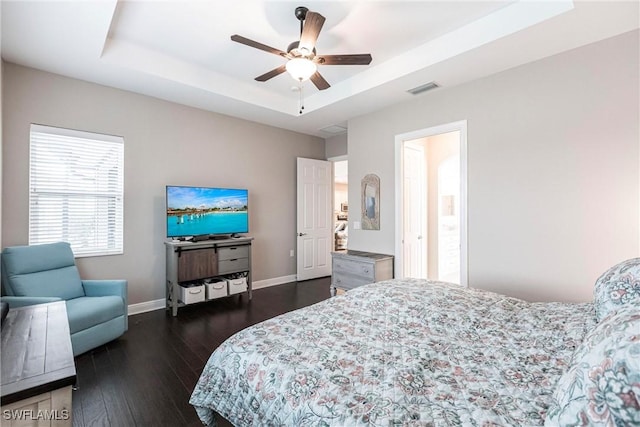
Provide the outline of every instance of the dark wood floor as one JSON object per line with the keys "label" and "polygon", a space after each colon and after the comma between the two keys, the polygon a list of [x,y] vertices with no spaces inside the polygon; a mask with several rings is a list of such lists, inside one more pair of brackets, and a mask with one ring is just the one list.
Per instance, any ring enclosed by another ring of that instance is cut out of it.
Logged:
{"label": "dark wood floor", "polygon": [[[330,277],[254,290],[252,302],[245,297],[234,296],[181,308],[175,318],[163,309],[129,317],[129,331],[121,338],[77,357],[76,362],[78,389],[73,392],[73,426],[198,426],[202,425],[188,400],[200,374],[212,351],[231,335],[244,328],[283,313],[321,301],[329,297]],[[229,426],[228,421],[219,418],[219,426]]]}

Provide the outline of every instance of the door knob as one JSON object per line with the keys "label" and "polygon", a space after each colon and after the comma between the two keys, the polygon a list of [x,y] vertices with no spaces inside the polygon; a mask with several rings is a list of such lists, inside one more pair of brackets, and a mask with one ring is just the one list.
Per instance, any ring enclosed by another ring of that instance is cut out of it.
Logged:
{"label": "door knob", "polygon": [[298,233],[298,236],[302,236],[307,235],[307,233]]}

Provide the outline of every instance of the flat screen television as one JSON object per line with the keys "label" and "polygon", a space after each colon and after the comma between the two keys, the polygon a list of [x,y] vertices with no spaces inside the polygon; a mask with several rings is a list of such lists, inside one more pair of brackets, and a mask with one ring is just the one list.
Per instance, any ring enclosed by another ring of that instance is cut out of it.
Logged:
{"label": "flat screen television", "polygon": [[211,187],[166,186],[166,210],[167,238],[177,238],[228,235],[234,235],[240,233],[247,233],[249,229],[248,206],[248,189],[215,188]]}

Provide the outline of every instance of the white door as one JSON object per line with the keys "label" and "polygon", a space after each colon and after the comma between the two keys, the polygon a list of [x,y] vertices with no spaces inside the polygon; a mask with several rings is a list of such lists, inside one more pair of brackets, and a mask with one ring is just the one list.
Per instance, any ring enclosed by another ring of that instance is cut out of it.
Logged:
{"label": "white door", "polygon": [[424,147],[420,144],[415,144],[405,141],[402,148],[403,156],[403,199],[405,204],[403,212],[403,277],[427,278],[426,225],[426,210],[425,205],[426,189],[425,156]]}
{"label": "white door", "polygon": [[297,158],[297,280],[299,281],[331,275],[331,260],[332,236],[333,230],[331,218],[332,167],[329,161],[301,158]]}

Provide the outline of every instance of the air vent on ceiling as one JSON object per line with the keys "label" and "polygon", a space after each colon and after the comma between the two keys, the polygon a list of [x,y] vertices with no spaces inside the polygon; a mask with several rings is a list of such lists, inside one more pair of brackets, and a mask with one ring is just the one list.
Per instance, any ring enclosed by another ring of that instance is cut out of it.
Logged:
{"label": "air vent on ceiling", "polygon": [[336,135],[341,134],[347,131],[347,128],[339,125],[331,125],[321,129],[319,131],[330,135]]}
{"label": "air vent on ceiling", "polygon": [[407,92],[412,93],[410,94],[416,95],[432,89],[438,88],[440,86],[436,83],[434,82],[430,82],[419,86],[412,89],[407,90]]}

